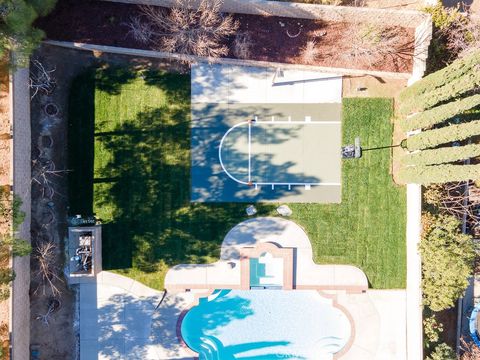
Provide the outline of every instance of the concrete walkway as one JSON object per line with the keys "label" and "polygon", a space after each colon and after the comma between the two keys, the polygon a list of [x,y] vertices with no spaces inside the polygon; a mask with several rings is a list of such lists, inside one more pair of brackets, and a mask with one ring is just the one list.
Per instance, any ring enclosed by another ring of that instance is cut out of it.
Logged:
{"label": "concrete walkway", "polygon": [[409,184],[407,186],[407,306],[406,310],[407,322],[407,360],[416,360],[423,359],[423,334],[422,311],[421,274],[421,259],[418,250],[418,245],[420,241],[421,231],[421,185]]}
{"label": "concrete walkway", "polygon": [[191,358],[184,348],[180,344],[176,336],[176,325],[179,314],[192,302],[192,295],[187,294],[170,297],[166,297],[158,307],[164,293],[149,288],[129,278],[112,273],[103,271],[97,275],[97,282],[80,283],[79,310],[80,338],[80,360],[104,360],[108,359],[129,360],[156,360],[179,359],[185,360]]}

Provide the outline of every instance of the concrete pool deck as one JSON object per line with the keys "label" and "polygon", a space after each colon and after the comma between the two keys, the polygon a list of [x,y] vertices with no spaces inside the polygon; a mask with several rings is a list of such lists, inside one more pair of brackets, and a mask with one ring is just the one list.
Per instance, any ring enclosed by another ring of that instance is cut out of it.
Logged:
{"label": "concrete pool deck", "polygon": [[207,296],[215,289],[249,289],[249,276],[241,271],[250,256],[256,256],[265,251],[282,258],[291,265],[283,270],[290,271],[290,279],[284,280],[284,290],[316,290],[323,296],[332,300],[349,318],[352,328],[351,337],[344,349],[335,354],[334,359],[351,360],[406,360],[406,290],[369,290],[367,277],[359,268],[346,265],[318,265],[313,262],[313,254],[309,239],[301,227],[293,222],[282,218],[267,217],[247,220],[232,228],[222,243],[220,260],[213,264],[199,264],[179,265],[170,269],[165,280],[167,294],[147,287],[130,278],[104,271],[98,274],[96,280],[80,284],[79,308],[80,338],[80,360],[132,359],[137,360],[181,360],[194,359],[195,355],[183,342],[181,336],[181,322],[188,310],[198,304],[199,298]]}
{"label": "concrete pool deck", "polygon": [[[97,276],[97,282],[80,284],[80,359],[97,360],[115,359],[144,360],[194,360],[194,354],[182,344],[177,335],[180,317],[190,308],[195,305],[198,297],[206,295],[202,290],[187,292],[169,293],[157,308],[163,293],[149,288],[129,278],[104,271]],[[343,291],[326,291],[321,294],[326,297],[335,297],[338,304],[347,310],[354,323],[355,335],[349,350],[336,358],[343,360],[406,360],[406,320],[405,316],[406,304],[406,292],[402,290],[369,290],[364,293],[347,293]]]}
{"label": "concrete pool deck", "polygon": [[232,228],[223,241],[221,248],[220,260],[211,264],[202,264],[196,265],[184,264],[175,266],[168,271],[165,280],[165,288],[170,291],[182,291],[186,289],[245,289],[245,278],[249,276],[242,273],[242,259],[246,259],[242,253],[242,249],[255,248],[261,244],[272,243],[279,249],[290,249],[294,254],[292,261],[289,265],[292,276],[292,288],[299,289],[330,290],[343,290],[351,292],[361,292],[368,289],[368,281],[364,273],[359,268],[348,265],[318,265],[313,262],[313,253],[310,241],[301,227],[291,221],[274,217],[263,217],[245,221]]}

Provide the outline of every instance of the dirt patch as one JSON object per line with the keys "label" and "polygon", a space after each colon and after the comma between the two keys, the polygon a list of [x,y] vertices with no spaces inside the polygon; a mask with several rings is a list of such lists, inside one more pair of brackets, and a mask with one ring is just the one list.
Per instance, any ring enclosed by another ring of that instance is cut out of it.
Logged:
{"label": "dirt patch", "polygon": [[457,320],[458,310],[456,306],[455,307],[436,313],[435,315],[438,321],[443,324],[444,330],[440,337],[440,342],[444,342],[448,345],[454,349],[456,348],[457,326]]}
{"label": "dirt patch", "polygon": [[[0,186],[10,185],[10,169],[11,153],[10,124],[10,102],[9,85],[8,68],[5,63],[0,62]],[[9,300],[0,302],[0,346],[6,355],[5,360],[9,359],[8,353],[9,339],[9,331],[8,327],[10,315],[10,309]],[[10,230],[10,221],[0,221],[0,234],[7,234]],[[9,257],[1,256],[0,261],[0,268],[9,268]]]}
{"label": "dirt patch", "polygon": [[[103,66],[107,64],[129,65],[135,67],[149,67],[157,69],[174,69],[178,71],[186,71],[185,65],[166,61],[154,61],[148,59],[59,48],[59,47],[44,45],[34,54],[33,59],[39,60],[47,70],[56,69],[52,74],[56,81],[55,89],[50,95],[39,94],[32,101],[31,121],[32,127],[32,175],[38,174],[38,164],[53,163],[55,169],[60,171],[68,169],[67,156],[67,139],[68,99],[71,83],[74,78],[92,66]],[[30,299],[31,309],[31,344],[40,350],[40,358],[53,360],[76,359],[78,354],[78,328],[76,300],[76,286],[68,286],[65,280],[54,282],[61,293],[57,298],[62,305],[45,319],[53,294],[49,287],[44,290],[39,280],[33,276],[38,264],[33,258],[31,262],[32,270],[31,295]],[[45,185],[32,180],[32,243],[34,247],[42,242],[51,241],[56,245],[55,264],[61,270],[64,265],[64,240],[68,231],[66,223],[68,200],[67,177],[65,172],[49,177],[53,191],[47,190]],[[45,105],[54,103],[58,109],[58,113],[52,116],[45,113]]]}
{"label": "dirt patch", "polygon": [[[240,23],[240,32],[248,34],[251,41],[250,60],[257,60],[296,64],[306,63],[301,56],[302,50],[309,41],[314,41],[318,56],[310,65],[396,72],[411,72],[413,63],[414,29],[401,27],[389,28],[395,35],[395,45],[396,53],[386,56],[377,53],[367,58],[353,58],[348,55],[352,44],[352,35],[361,31],[362,24],[304,19],[296,19],[272,16],[232,14]],[[84,1],[78,2],[62,1],[49,16],[38,21],[37,25],[44,29],[49,39],[150,50],[156,50],[156,46],[152,41],[147,44],[142,44],[134,40],[128,33],[127,25],[133,17],[141,14],[139,7],[134,5],[97,1]],[[232,45],[233,38],[224,40],[227,45]],[[228,57],[235,58],[231,52]]]}
{"label": "dirt patch", "polygon": [[4,63],[0,63],[0,185],[6,185],[10,184],[10,163],[11,159],[10,152],[11,145],[10,126],[10,106],[9,85],[8,68]]}

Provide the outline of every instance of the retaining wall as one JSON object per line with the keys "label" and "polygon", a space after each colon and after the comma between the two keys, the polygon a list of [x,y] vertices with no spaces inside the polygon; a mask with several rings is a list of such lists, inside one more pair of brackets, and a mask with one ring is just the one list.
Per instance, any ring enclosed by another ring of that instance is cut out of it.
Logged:
{"label": "retaining wall", "polygon": [[[25,213],[25,220],[20,226],[18,236],[30,242],[31,206],[31,142],[29,69],[20,69],[11,74],[10,85],[11,102],[10,106],[13,129],[13,193],[20,196],[23,202],[22,209]],[[12,285],[11,333],[12,360],[29,360],[30,330],[30,299],[29,295],[30,279],[30,256],[13,258],[13,269],[16,275]]]}
{"label": "retaining wall", "polygon": [[[411,74],[415,78],[421,78],[425,72],[429,46],[432,38],[432,22],[429,14],[415,10],[398,10],[371,8],[340,6],[323,5],[261,0],[225,0],[220,8],[222,12],[238,13],[258,15],[267,15],[341,22],[362,22],[387,26],[398,26],[415,28],[414,51],[414,60],[412,73],[405,77],[405,75],[399,77],[388,72],[362,71],[347,69],[337,69],[316,67],[318,71],[333,72],[344,75],[369,75],[390,78],[409,78]],[[102,0],[113,2],[171,7],[175,4],[176,0]],[[265,66],[265,62],[245,61],[243,65],[260,66]],[[197,5],[200,0],[192,0],[192,6]],[[267,65],[277,67],[275,62]]]}

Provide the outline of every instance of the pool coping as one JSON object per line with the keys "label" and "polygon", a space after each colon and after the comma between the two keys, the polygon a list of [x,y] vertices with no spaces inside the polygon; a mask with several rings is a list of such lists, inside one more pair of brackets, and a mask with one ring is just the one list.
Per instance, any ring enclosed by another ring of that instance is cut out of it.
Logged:
{"label": "pool coping", "polygon": [[[315,290],[323,297],[332,300],[332,306],[338,309],[345,315],[349,322],[351,327],[351,333],[347,343],[343,346],[341,350],[333,354],[332,359],[337,360],[347,353],[352,347],[356,337],[356,330],[354,320],[352,316],[345,306],[339,304],[337,294],[330,294],[320,290]],[[199,360],[199,354],[189,347],[187,343],[184,340],[181,333],[181,326],[186,315],[192,308],[199,305],[199,299],[205,297],[212,295],[216,289],[209,289],[208,291],[196,293],[192,302],[188,307],[181,312],[177,320],[176,327],[176,333],[177,339],[181,347],[196,360]],[[294,289],[282,289],[286,291],[290,290],[294,291]]]}

